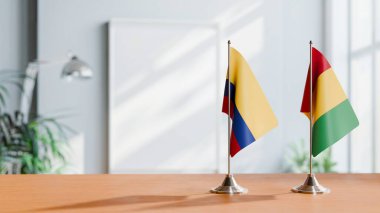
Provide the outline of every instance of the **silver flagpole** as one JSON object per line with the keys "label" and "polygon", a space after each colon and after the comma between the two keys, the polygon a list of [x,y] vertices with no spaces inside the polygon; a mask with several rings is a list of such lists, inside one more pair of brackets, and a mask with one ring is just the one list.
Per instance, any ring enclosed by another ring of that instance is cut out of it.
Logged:
{"label": "silver flagpole", "polygon": [[312,47],[313,43],[310,39],[309,46],[310,63],[309,76],[310,87],[309,90],[310,106],[309,119],[310,117],[309,130],[309,147],[309,173],[306,180],[305,180],[304,184],[300,185],[301,186],[293,187],[291,190],[294,192],[310,194],[321,194],[328,193],[331,191],[327,188],[326,188],[319,184],[317,179],[313,173],[312,170],[312,156],[313,134],[313,82],[313,74],[312,53]]}
{"label": "silver flagpole", "polygon": [[309,171],[309,175],[312,175],[312,149],[313,131],[313,73],[312,54],[312,42],[310,39],[309,45],[310,71],[309,77],[310,79],[309,97],[310,99],[310,110],[309,117],[310,115],[309,132]]}
{"label": "silver flagpole", "polygon": [[231,154],[230,148],[231,148],[231,110],[231,93],[230,76],[230,45],[231,43],[229,39],[228,41],[228,67],[227,71],[228,79],[228,153],[228,176],[232,175],[231,174],[230,168]]}
{"label": "silver flagpole", "polygon": [[210,190],[211,193],[224,194],[241,194],[246,193],[249,191],[248,190],[238,185],[236,181],[231,173],[231,164],[230,166],[231,160],[231,116],[230,118],[231,112],[231,93],[230,72],[230,45],[231,43],[229,39],[228,42],[228,66],[227,73],[228,79],[227,83],[228,91],[228,153],[228,171],[226,176],[222,184],[219,186],[215,188]]}

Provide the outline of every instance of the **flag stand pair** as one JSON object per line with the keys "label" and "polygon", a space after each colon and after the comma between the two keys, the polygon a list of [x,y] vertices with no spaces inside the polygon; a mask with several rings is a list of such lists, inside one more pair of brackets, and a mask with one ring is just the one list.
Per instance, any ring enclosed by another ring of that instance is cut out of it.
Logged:
{"label": "flag stand pair", "polygon": [[[310,41],[310,103],[310,143],[309,166],[309,173],[303,185],[291,188],[292,192],[300,193],[313,194],[321,194],[328,193],[331,191],[327,188],[326,188],[319,184],[315,176],[312,171],[312,148],[313,114],[312,107],[313,97],[312,93],[313,89],[312,78],[313,74],[312,69],[312,41]],[[231,113],[230,100],[231,94],[230,87],[228,84],[228,172],[222,184],[214,189],[210,190],[211,193],[222,194],[244,194],[248,192],[248,190],[238,185],[233,176],[230,170],[231,152],[231,119],[230,117]],[[227,71],[228,79],[230,79],[230,46],[231,42],[228,39],[228,69]]]}

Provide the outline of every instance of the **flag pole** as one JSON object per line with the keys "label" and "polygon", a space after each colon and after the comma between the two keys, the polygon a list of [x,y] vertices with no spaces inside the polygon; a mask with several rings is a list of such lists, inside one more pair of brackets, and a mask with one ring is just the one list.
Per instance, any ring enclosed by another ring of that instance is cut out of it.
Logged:
{"label": "flag pole", "polygon": [[231,43],[229,39],[228,42],[228,66],[227,70],[228,80],[228,153],[228,176],[232,175],[231,174],[230,166],[231,158],[231,137],[231,116],[230,118],[231,112],[231,97],[230,74],[230,45]]}
{"label": "flag pole", "polygon": [[309,148],[309,175],[312,175],[312,149],[313,131],[313,73],[312,54],[312,46],[313,44],[311,40],[310,39],[309,46],[309,51],[310,69],[310,73],[309,77],[310,81],[310,86],[309,90],[310,94],[310,118],[309,129],[310,127],[309,134],[309,143],[310,141]]}
{"label": "flag pole", "polygon": [[310,194],[323,194],[328,193],[331,191],[327,188],[326,188],[319,184],[319,183],[312,171],[312,156],[313,134],[313,73],[312,52],[313,46],[312,48],[313,43],[310,39],[309,46],[309,54],[310,60],[309,65],[310,63],[309,76],[309,86],[310,84],[309,93],[310,102],[309,111],[309,116],[310,120],[309,127],[309,146],[310,144],[309,151],[309,173],[305,181],[302,185],[295,187],[294,186],[291,190],[292,192]]}
{"label": "flag pole", "polygon": [[244,194],[248,192],[248,190],[238,185],[236,181],[231,172],[231,119],[231,92],[230,65],[230,47],[231,43],[229,39],[227,43],[228,45],[228,64],[227,73],[228,101],[228,153],[228,169],[227,174],[224,180],[221,185],[215,188],[210,190],[211,193],[222,194]]}

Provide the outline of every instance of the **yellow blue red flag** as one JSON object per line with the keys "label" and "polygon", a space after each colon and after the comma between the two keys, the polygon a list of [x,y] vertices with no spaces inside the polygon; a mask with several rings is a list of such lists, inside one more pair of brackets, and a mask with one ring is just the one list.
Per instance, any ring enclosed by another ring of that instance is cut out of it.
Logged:
{"label": "yellow blue red flag", "polygon": [[252,143],[272,129],[277,126],[277,120],[275,115],[272,110],[270,105],[248,64],[241,54],[235,48],[230,48],[230,60],[229,75],[230,79],[228,79],[228,74],[226,80],[223,104],[222,111],[228,114],[228,84],[230,87],[230,111],[231,109],[230,117],[232,120],[232,129],[230,141],[230,153],[232,157],[242,149]]}

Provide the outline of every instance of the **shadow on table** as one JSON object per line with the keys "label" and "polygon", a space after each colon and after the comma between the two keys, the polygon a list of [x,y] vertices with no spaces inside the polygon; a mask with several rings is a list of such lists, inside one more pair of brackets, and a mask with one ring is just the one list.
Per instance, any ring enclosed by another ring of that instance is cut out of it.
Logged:
{"label": "shadow on table", "polygon": [[138,204],[148,203],[165,202],[170,202],[183,200],[187,198],[187,196],[172,196],[150,195],[135,195],[133,196],[126,196],[107,199],[91,201],[89,202],[76,203],[67,205],[56,206],[52,207],[38,209],[38,211],[46,211],[75,209],[88,208],[105,207],[110,206]]}
{"label": "shadow on table", "polygon": [[107,207],[114,206],[122,205],[143,204],[167,202],[163,204],[140,208],[135,210],[143,211],[143,210],[179,208],[199,206],[206,206],[228,204],[232,203],[251,202],[274,200],[276,195],[237,195],[233,196],[227,195],[221,195],[209,194],[205,193],[207,194],[203,194],[184,196],[172,196],[150,195],[140,195],[126,196],[87,202],[77,203],[66,205],[56,206],[44,208],[37,209],[35,210],[42,211],[69,210],[87,208]]}
{"label": "shadow on table", "polygon": [[227,195],[219,195],[209,194],[211,195],[190,199],[185,199],[165,204],[152,206],[139,209],[137,209],[141,211],[145,210],[149,210],[156,209],[154,210],[162,209],[181,208],[203,206],[221,205],[235,203],[249,202],[253,202],[273,200],[275,199],[275,195],[233,195],[235,196]]}

